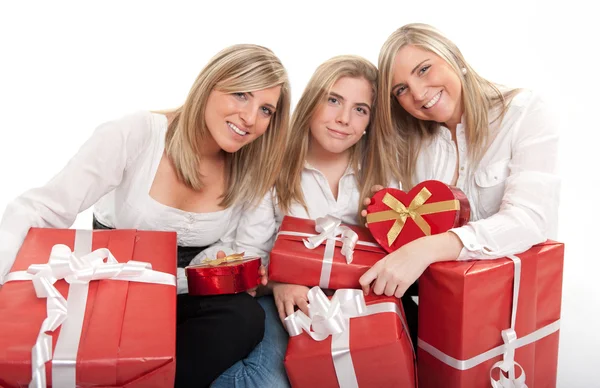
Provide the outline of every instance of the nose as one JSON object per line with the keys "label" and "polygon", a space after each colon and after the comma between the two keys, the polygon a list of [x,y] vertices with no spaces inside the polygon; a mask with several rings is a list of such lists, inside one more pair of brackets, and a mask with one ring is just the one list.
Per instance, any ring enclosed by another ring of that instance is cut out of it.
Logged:
{"label": "nose", "polygon": [[420,102],[425,100],[428,96],[428,88],[420,83],[416,83],[412,85],[411,84],[410,88],[413,98],[416,102]]}
{"label": "nose", "polygon": [[241,119],[242,120],[244,125],[248,127],[252,127],[255,123],[259,108],[258,106],[254,106],[254,104],[249,104],[241,110],[239,114]]}
{"label": "nose", "polygon": [[338,110],[338,113],[336,118],[336,122],[341,125],[345,125],[344,126],[348,125],[350,118],[350,113],[351,107],[340,107],[342,108]]}

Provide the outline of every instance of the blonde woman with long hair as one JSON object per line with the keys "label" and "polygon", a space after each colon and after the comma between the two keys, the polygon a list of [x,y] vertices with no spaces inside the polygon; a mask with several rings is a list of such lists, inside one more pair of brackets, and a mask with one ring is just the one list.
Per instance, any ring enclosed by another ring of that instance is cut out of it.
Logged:
{"label": "blonde woman with long hair", "polygon": [[434,28],[424,24],[408,24],[395,31],[384,44],[379,56],[379,104],[376,119],[376,136],[370,144],[373,161],[369,166],[367,186],[380,185],[392,178],[399,179],[406,191],[423,180],[434,179],[459,187],[468,196],[471,206],[471,221],[466,225],[442,234],[423,237],[404,246],[384,258],[363,275],[361,283],[365,291],[401,297],[431,263],[440,261],[496,258],[523,251],[556,235],[560,180],[557,173],[558,128],[549,108],[540,97],[529,91],[502,87],[483,78],[468,64],[456,45]]}
{"label": "blonde woman with long hair", "polygon": [[[0,276],[7,275],[29,227],[69,228],[80,212],[94,205],[94,227],[176,231],[178,242],[178,291],[185,291],[183,269],[195,255],[210,254],[205,248],[236,230],[243,204],[259,202],[276,181],[287,134],[290,102],[289,84],[286,72],[278,58],[268,48],[252,45],[237,45],[225,49],[212,58],[198,76],[182,106],[170,112],[139,112],[101,125],[68,164],[46,186],[28,191],[8,205],[0,225]],[[247,355],[264,336],[264,311],[250,294],[201,297],[180,293],[177,302],[176,387],[205,387],[230,366]]]}
{"label": "blonde woman with long hair", "polygon": [[[368,61],[358,56],[339,56],[330,59],[319,66],[308,83],[295,109],[290,126],[290,134],[281,172],[273,191],[265,196],[258,208],[244,212],[238,228],[236,242],[237,250],[262,256],[266,264],[279,225],[284,215],[313,219],[331,214],[350,224],[359,224],[360,190],[363,184],[362,172],[367,162],[365,150],[374,129],[371,124],[376,105],[377,69]],[[279,320],[294,312],[295,306],[307,312],[307,287],[293,284],[278,284],[271,282],[267,287],[269,295],[259,298],[266,314],[265,337],[249,357],[233,366],[215,382],[214,388],[232,386],[234,380],[241,386],[250,387],[282,387],[289,386],[283,364],[288,336]]]}

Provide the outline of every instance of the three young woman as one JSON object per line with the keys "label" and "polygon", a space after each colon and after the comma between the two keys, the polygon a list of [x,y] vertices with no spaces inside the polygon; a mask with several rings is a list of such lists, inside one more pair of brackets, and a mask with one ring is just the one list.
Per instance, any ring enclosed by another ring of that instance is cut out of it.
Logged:
{"label": "three young woman", "polygon": [[[368,204],[372,187],[400,182],[406,191],[422,180],[436,179],[461,188],[469,199],[472,210],[471,222],[443,234],[421,238],[388,255],[364,274],[360,281],[366,293],[402,296],[428,266],[435,261],[494,258],[520,252],[556,234],[559,181],[556,171],[557,125],[544,102],[532,92],[505,88],[483,79],[469,66],[456,46],[431,26],[410,23],[393,33],[382,48],[379,61],[379,81],[375,67],[360,57],[335,57],[319,67],[309,82],[294,112],[287,147],[285,143],[289,104],[289,86],[283,67],[270,51],[256,46],[238,46],[220,52],[201,73],[183,107],[167,114],[140,113],[101,126],[64,170],[44,187],[24,194],[6,209],[0,228],[0,274],[6,275],[29,226],[69,227],[79,212],[97,202],[94,213],[97,226],[178,231],[179,266],[186,266],[192,258],[213,255],[227,243],[228,249],[263,255],[266,265],[277,227],[284,214],[313,219],[331,213],[346,223],[357,224],[360,204]],[[282,361],[287,339],[279,320],[297,308],[305,310],[307,287],[269,282],[268,289],[273,295],[255,299],[246,294],[209,298],[180,295],[178,301],[177,386],[206,386],[224,371],[212,386],[285,386],[287,382]],[[242,208],[241,202],[260,203]],[[206,251],[201,248],[219,241]]]}

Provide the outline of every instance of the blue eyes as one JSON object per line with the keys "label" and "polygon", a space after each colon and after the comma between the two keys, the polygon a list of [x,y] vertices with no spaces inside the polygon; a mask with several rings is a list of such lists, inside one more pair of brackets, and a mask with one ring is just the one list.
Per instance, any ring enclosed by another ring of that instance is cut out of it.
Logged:
{"label": "blue eyes", "polygon": [[[427,72],[431,67],[431,65],[426,65],[422,67],[417,71],[418,76],[421,76],[427,73]],[[407,88],[408,87],[404,85],[397,88],[394,94],[397,97],[403,94]]]}
{"label": "blue eyes", "polygon": [[[248,99],[248,93],[244,92],[236,92],[231,94],[236,97],[236,98],[242,101],[247,101]],[[270,117],[275,113],[272,109],[264,106],[260,108],[261,111],[265,116]]]}

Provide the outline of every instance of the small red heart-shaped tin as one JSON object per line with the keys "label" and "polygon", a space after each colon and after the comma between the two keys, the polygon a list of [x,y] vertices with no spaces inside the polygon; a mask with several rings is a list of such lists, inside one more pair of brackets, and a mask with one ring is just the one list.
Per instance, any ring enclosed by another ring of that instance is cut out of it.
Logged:
{"label": "small red heart-shaped tin", "polygon": [[375,239],[387,252],[391,252],[408,243],[424,236],[437,234],[445,232],[455,227],[459,227],[467,223],[470,218],[470,207],[467,197],[460,189],[435,180],[420,182],[407,193],[399,189],[387,188],[379,191],[371,199],[371,203],[367,208],[367,226]]}

